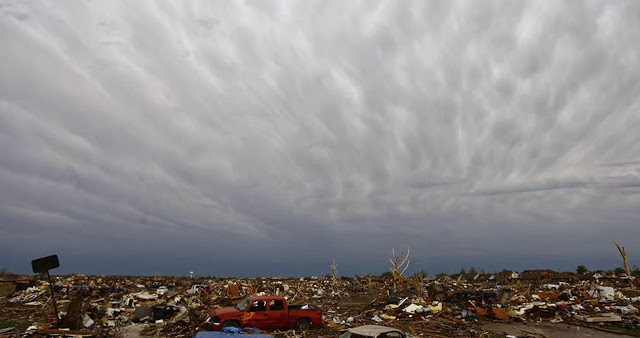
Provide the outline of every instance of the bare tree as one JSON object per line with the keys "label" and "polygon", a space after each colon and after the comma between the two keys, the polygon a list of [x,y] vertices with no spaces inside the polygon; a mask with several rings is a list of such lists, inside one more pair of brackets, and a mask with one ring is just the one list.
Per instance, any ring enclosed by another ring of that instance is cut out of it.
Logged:
{"label": "bare tree", "polygon": [[625,248],[620,246],[614,241],[613,243],[615,244],[618,250],[622,257],[623,261],[623,265],[628,278],[631,284],[632,289],[634,286],[633,282],[631,278],[632,275],[628,260],[627,254]]}
{"label": "bare tree", "polygon": [[402,259],[399,253],[398,253],[392,248],[390,253],[390,261],[392,265],[390,269],[393,275],[394,290],[398,288],[397,287],[398,283],[404,278],[404,273],[407,269],[410,263],[409,259],[410,255],[410,248],[408,248],[406,255]]}
{"label": "bare tree", "polygon": [[335,259],[332,262],[331,266],[330,264],[330,269],[332,277],[332,287],[334,292],[336,291],[338,275],[338,264]]}

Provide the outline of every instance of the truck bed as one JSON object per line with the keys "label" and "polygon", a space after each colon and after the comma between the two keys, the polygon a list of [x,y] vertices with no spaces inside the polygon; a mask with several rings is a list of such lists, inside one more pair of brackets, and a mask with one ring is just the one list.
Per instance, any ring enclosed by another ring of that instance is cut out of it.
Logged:
{"label": "truck bed", "polygon": [[311,310],[318,309],[312,305],[302,304],[298,305],[289,305],[289,310],[307,310]]}

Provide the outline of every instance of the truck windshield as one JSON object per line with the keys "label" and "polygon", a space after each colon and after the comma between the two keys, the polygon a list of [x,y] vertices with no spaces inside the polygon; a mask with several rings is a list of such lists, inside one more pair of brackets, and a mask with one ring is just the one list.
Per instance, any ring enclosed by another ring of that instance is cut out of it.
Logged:
{"label": "truck windshield", "polygon": [[251,303],[252,302],[248,299],[250,298],[245,298],[239,303],[235,306],[236,309],[240,311],[244,311]]}

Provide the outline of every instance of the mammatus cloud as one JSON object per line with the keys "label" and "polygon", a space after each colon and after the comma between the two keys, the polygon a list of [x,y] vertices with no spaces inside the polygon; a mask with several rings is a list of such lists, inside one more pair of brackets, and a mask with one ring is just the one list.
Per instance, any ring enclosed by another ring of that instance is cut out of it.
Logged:
{"label": "mammatus cloud", "polygon": [[385,271],[388,249],[412,246],[416,269],[454,271],[464,264],[492,269],[534,267],[570,268],[581,263],[610,267],[618,261],[610,241],[616,238],[630,248],[639,247],[640,162],[640,65],[636,44],[640,41],[640,6],[632,2],[411,2],[400,5],[393,2],[142,2],[30,3],[0,0],[0,154],[0,252],[12,270],[27,272],[29,260],[57,251],[68,271],[98,273],[186,273],[194,268],[207,274],[323,274],[334,257],[348,273]]}

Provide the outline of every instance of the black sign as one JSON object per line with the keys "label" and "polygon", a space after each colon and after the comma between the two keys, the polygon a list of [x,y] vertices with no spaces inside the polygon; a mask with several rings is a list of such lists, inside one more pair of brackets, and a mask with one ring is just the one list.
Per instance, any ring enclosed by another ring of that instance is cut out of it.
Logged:
{"label": "black sign", "polygon": [[60,266],[59,261],[57,255],[53,255],[49,256],[36,259],[31,261],[33,272],[38,273],[45,272],[49,270],[54,269]]}

